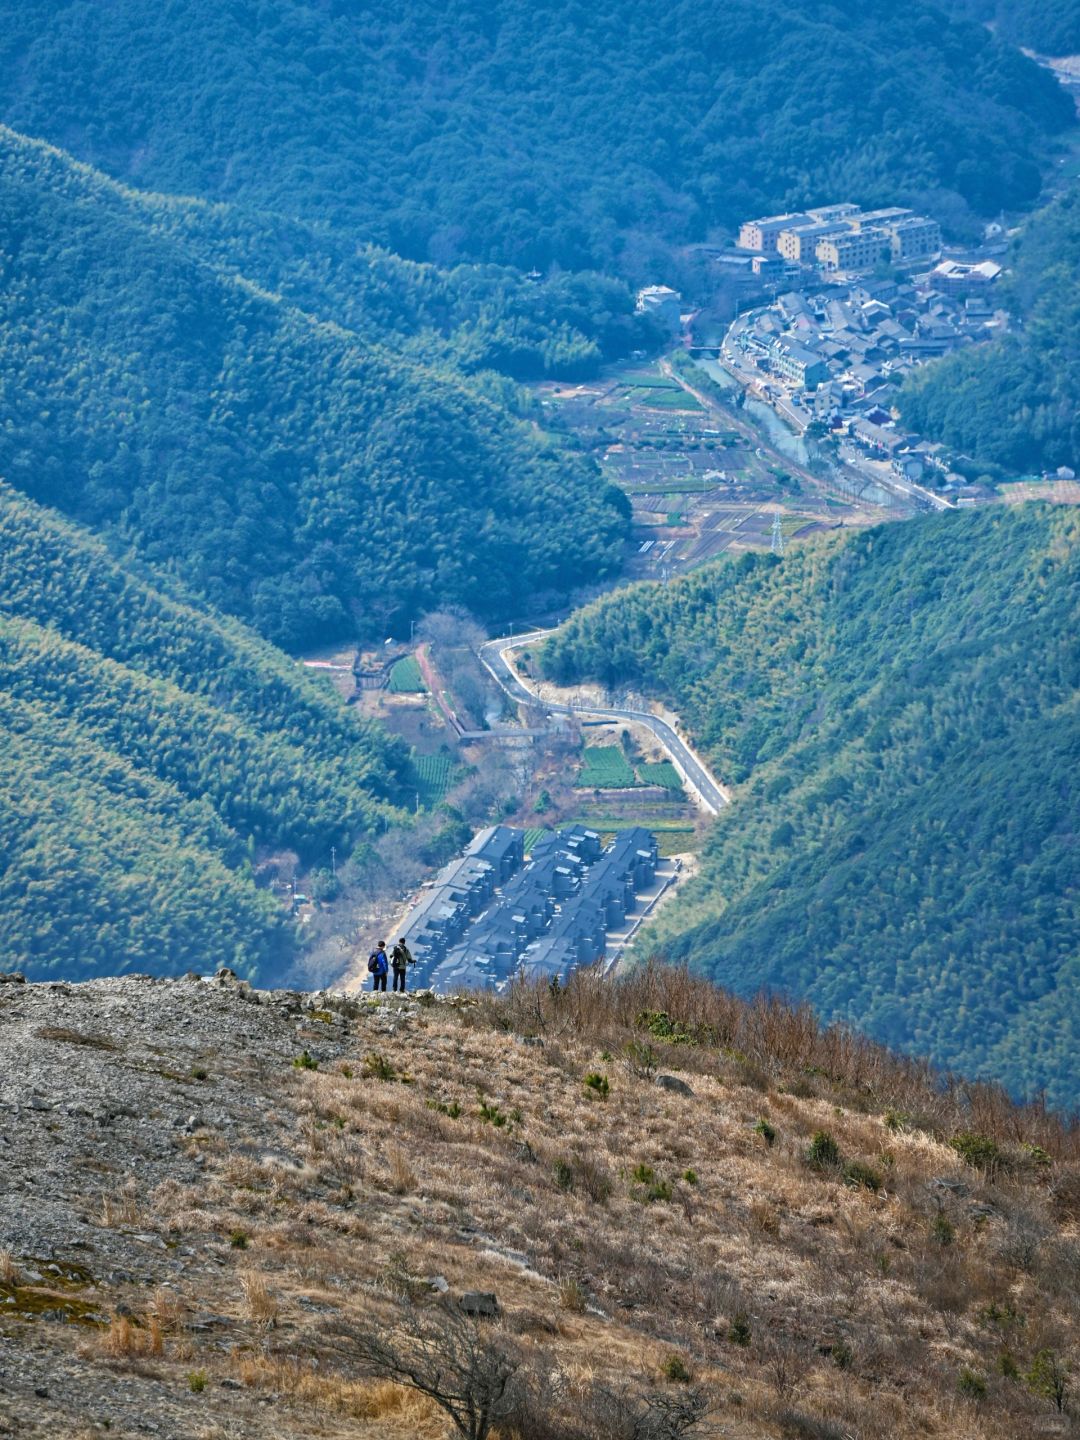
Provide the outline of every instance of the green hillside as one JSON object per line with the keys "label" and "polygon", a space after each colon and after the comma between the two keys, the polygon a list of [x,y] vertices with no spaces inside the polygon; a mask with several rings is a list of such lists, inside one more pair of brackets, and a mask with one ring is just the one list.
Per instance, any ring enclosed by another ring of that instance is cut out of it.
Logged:
{"label": "green hillside", "polygon": [[215,618],[112,559],[101,543],[0,486],[0,742],[5,762],[0,775],[0,968],[73,978],[134,970],[163,973],[225,961],[250,974],[272,972],[287,961],[295,944],[277,901],[254,885],[252,864],[264,850],[293,849],[305,864],[324,863],[332,845],[342,854],[383,823],[407,762],[403,747],[344,707],[335,694],[236,622]]}
{"label": "green hillside", "polygon": [[1064,56],[1080,53],[1080,0],[1007,0],[950,0],[944,7],[951,13],[991,24],[998,35],[1014,44],[1028,47],[1043,55]]}
{"label": "green hillside", "polygon": [[1015,332],[996,344],[968,348],[914,372],[902,390],[899,401],[904,420],[918,432],[946,442],[994,471],[1018,473],[1080,466],[1080,358],[1075,339],[1080,322],[1080,186],[1074,185],[1066,194],[1031,218],[1014,249],[1012,272],[1000,298],[1013,310]]}
{"label": "green hillside", "polygon": [[1051,78],[977,24],[950,21],[925,0],[837,9],[823,0],[728,0],[722,5],[614,0],[586,6],[471,0],[353,8],[294,0],[242,0],[226,6],[202,0],[152,7],[126,0],[98,7],[71,0],[44,7],[0,4],[0,117],[142,187],[226,200],[337,225],[342,231],[405,255],[449,264],[464,258],[647,274],[659,243],[704,238],[709,228],[753,213],[844,196],[863,201],[928,203],[956,222],[1035,199],[1046,138],[1072,122],[1072,106]]}
{"label": "green hillside", "polygon": [[946,515],[799,547],[785,557],[752,557],[715,564],[668,586],[639,585],[581,611],[547,644],[544,670],[562,684],[588,678],[639,685],[669,699],[737,796],[706,843],[701,877],[657,921],[650,943],[744,993],[767,987],[787,992],[908,1051],[1027,1092],[1043,1087],[1058,1106],[1080,1105],[1079,870],[1076,857],[1080,774],[1080,515],[1070,510],[1033,506]]}
{"label": "green hillside", "polygon": [[[381,327],[376,315],[364,335],[329,318],[346,281],[329,266],[325,281],[295,277],[323,307],[313,316],[265,288],[272,245],[262,229],[162,201],[141,205],[46,149],[0,133],[0,337],[0,477],[95,529],[104,527],[279,643],[294,647],[356,630],[380,636],[422,610],[457,602],[486,617],[503,615],[548,590],[559,592],[608,573],[618,564],[627,507],[586,460],[563,453],[509,407],[515,402],[496,381],[469,382],[447,363],[424,365],[371,338]],[[403,290],[401,330],[412,331],[426,276]],[[243,276],[236,268],[244,244],[264,268]],[[450,321],[437,344],[453,348]],[[499,334],[497,309],[488,337]]]}
{"label": "green hillside", "polygon": [[503,265],[459,265],[450,270],[403,259],[383,249],[358,243],[354,233],[322,223],[183,196],[149,193],[120,184],[52,146],[0,126],[0,163],[6,176],[45,189],[62,201],[92,204],[98,212],[179,244],[191,257],[229,274],[252,281],[308,314],[341,325],[370,343],[405,351],[418,360],[450,364],[468,374],[491,368],[523,381],[555,374],[571,378],[593,375],[600,364],[655,341],[649,320],[634,313],[634,296],[626,284],[597,273],[556,274],[540,279]]}

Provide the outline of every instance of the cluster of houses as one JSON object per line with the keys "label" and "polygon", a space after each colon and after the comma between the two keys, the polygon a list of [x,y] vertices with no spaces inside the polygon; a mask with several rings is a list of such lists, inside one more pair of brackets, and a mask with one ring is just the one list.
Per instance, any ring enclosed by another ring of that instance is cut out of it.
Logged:
{"label": "cluster of houses", "polygon": [[619,833],[605,849],[597,833],[579,824],[542,837],[524,857],[524,832],[500,825],[481,831],[462,856],[445,867],[410,912],[401,931],[417,963],[417,980],[441,991],[500,984],[519,971],[538,976],[563,975],[604,958],[608,931],[622,927],[635,908],[637,894],[654,883],[658,861],[657,841],[650,831],[637,827]]}
{"label": "cluster of houses", "polygon": [[[732,333],[746,363],[779,384],[809,419],[817,419],[831,431],[845,433],[853,443],[873,457],[893,461],[898,473],[918,482],[929,468],[945,469],[942,450],[896,428],[891,413],[897,391],[909,371],[925,361],[1000,334],[1007,320],[993,303],[991,287],[999,268],[992,265],[961,267],[949,261],[915,282],[870,279],[845,287],[830,286],[814,292],[789,291]],[[947,283],[939,284],[939,269]]]}

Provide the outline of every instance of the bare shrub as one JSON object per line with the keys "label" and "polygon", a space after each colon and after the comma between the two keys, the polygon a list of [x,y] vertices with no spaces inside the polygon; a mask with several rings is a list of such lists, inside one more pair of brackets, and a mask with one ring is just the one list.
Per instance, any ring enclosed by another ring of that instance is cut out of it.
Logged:
{"label": "bare shrub", "polygon": [[591,1440],[680,1440],[700,1433],[710,1407],[706,1392],[697,1385],[679,1385],[677,1389],[642,1393],[629,1388],[617,1390],[604,1386],[596,1386],[589,1391],[581,1403],[582,1434],[587,1434]]}
{"label": "bare shrub", "polygon": [[1049,1199],[1051,1212],[1057,1221],[1066,1223],[1080,1221],[1080,1168],[1072,1167],[1064,1170],[1053,1179],[1049,1189]]}
{"label": "bare shrub", "polygon": [[21,1277],[19,1269],[10,1251],[6,1249],[0,1251],[0,1285],[10,1289],[17,1287],[20,1283]]}
{"label": "bare shrub", "polygon": [[772,1201],[767,1199],[756,1199],[749,1205],[749,1226],[752,1232],[764,1235],[778,1235],[780,1230],[780,1218],[776,1207]]}
{"label": "bare shrub", "polygon": [[490,1326],[483,1326],[445,1305],[426,1311],[403,1312],[398,1324],[386,1330],[374,1325],[351,1333],[353,1361],[363,1376],[397,1382],[430,1398],[452,1423],[455,1433],[465,1440],[485,1440],[494,1425],[512,1415],[521,1398],[517,1378],[521,1363],[520,1356],[499,1331]]}

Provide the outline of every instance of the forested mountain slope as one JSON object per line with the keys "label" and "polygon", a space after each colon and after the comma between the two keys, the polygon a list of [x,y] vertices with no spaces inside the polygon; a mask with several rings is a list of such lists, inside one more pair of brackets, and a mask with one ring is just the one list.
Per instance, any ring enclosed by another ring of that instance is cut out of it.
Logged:
{"label": "forested mountain slope", "polygon": [[668,586],[638,585],[581,611],[548,643],[545,672],[563,683],[588,677],[638,685],[669,698],[725,778],[741,787],[707,843],[701,876],[650,932],[653,946],[745,994],[767,986],[810,1000],[824,1015],[856,1023],[887,1042],[1028,1093],[1042,1086],[1059,1106],[1080,1105],[1078,786],[1080,782],[1080,516],[1070,510],[1033,506],[940,516],[799,548],[786,556],[722,561]]}
{"label": "forested mountain slope", "polygon": [[[585,461],[562,453],[508,409],[495,385],[469,384],[456,370],[417,364],[366,335],[287,303],[223,258],[230,239],[227,216],[207,219],[202,232],[218,235],[219,254],[206,259],[183,224],[165,225],[169,201],[147,207],[72,169],[63,158],[8,133],[0,135],[0,336],[0,477],[90,526],[114,528],[148,560],[174,566],[183,579],[281,644],[296,646],[353,630],[379,634],[421,609],[458,602],[488,617],[512,610],[541,590],[569,588],[610,572],[618,562],[626,508]],[[341,280],[310,286],[328,314]],[[268,249],[253,222],[245,237],[264,260]]]}
{"label": "forested mountain slope", "polygon": [[925,0],[839,9],[826,0],[727,0],[721,5],[613,0],[591,5],[480,0],[366,5],[361,11],[294,0],[245,0],[226,6],[198,0],[149,7],[131,0],[96,7],[72,0],[45,7],[0,3],[0,118],[144,187],[240,201],[287,215],[326,220],[404,255],[449,262],[461,257],[644,274],[657,241],[686,241],[752,213],[849,195],[859,201],[917,200],[953,219],[1035,199],[1044,139],[1072,122],[1072,105],[1050,77],[976,23],[951,21]]}
{"label": "forested mountain slope", "polygon": [[137,970],[168,974],[220,954],[251,975],[286,961],[294,945],[277,902],[252,882],[252,862],[262,848],[293,848],[307,864],[325,863],[334,844],[342,854],[379,824],[398,788],[404,751],[280,653],[234,622],[215,618],[113,561],[101,543],[0,486],[0,905],[0,968],[73,978]]}
{"label": "forested mountain slope", "polygon": [[984,463],[1011,472],[1080,467],[1080,355],[1075,342],[1080,323],[1080,186],[1074,185],[1066,194],[1031,218],[1017,242],[1010,276],[1002,295],[1018,322],[1017,331],[999,342],[969,348],[913,372],[899,396],[904,421],[918,432],[939,439]]}
{"label": "forested mountain slope", "polygon": [[1048,56],[1066,56],[1080,52],[1080,0],[1007,0],[949,0],[944,7],[951,13],[989,23],[1001,38]]}
{"label": "forested mountain slope", "polygon": [[466,373],[492,368],[522,381],[554,373],[571,378],[595,374],[600,363],[657,341],[648,318],[634,313],[634,296],[627,284],[597,273],[557,273],[547,278],[527,277],[510,266],[460,265],[450,270],[406,260],[383,249],[358,243],[354,233],[273,213],[190,197],[147,192],[120,184],[55,147],[0,125],[0,164],[6,177],[43,189],[66,202],[89,203],[116,221],[126,221],[180,245],[195,260],[256,283],[316,318],[338,323],[372,344],[403,350],[422,360],[447,361]]}

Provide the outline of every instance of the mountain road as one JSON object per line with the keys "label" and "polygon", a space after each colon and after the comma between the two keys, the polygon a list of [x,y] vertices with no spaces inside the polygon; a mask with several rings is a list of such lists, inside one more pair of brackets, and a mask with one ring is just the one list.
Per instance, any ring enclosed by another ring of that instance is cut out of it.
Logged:
{"label": "mountain road", "polygon": [[634,722],[648,729],[665,749],[686,785],[696,796],[704,809],[716,816],[729,802],[728,794],[712,775],[701,759],[670,723],[649,711],[626,708],[612,708],[587,705],[566,705],[545,700],[539,691],[531,689],[520,677],[506,658],[506,652],[537,642],[554,631],[540,629],[518,637],[492,640],[479,647],[478,657],[497,684],[516,703],[537,706],[552,714],[570,714],[605,720]]}

